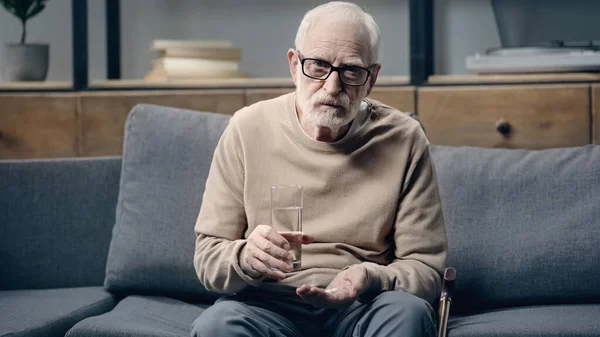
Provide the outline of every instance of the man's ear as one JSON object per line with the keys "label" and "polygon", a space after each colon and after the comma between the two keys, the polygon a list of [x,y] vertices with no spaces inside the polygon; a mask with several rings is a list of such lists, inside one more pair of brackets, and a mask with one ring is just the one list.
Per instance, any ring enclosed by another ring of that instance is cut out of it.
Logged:
{"label": "man's ear", "polygon": [[290,48],[287,53],[291,76],[294,83],[297,87],[297,68],[299,60],[294,49]]}
{"label": "man's ear", "polygon": [[372,89],[376,82],[378,75],[379,72],[381,68],[381,64],[378,63],[373,66],[373,67],[370,78],[368,83],[369,87],[367,91],[367,96],[370,94]]}

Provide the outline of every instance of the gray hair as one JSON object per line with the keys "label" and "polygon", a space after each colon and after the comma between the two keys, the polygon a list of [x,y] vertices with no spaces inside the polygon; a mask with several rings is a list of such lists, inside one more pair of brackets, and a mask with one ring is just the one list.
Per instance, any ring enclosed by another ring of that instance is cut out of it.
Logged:
{"label": "gray hair", "polygon": [[369,41],[369,45],[371,53],[370,58],[370,63],[375,63],[379,61],[380,30],[373,17],[356,4],[342,1],[334,1],[318,6],[306,13],[301,22],[296,35],[295,43],[296,49],[302,49],[305,39],[311,27],[319,19],[326,14],[335,13],[344,20],[348,22],[358,22],[367,30]]}

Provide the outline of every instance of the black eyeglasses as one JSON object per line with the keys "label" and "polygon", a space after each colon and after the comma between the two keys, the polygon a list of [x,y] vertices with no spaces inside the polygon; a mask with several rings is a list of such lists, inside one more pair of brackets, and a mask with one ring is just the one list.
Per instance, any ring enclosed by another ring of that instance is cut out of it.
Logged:
{"label": "black eyeglasses", "polygon": [[337,71],[341,82],[350,86],[361,86],[366,83],[371,73],[370,69],[375,65],[372,65],[367,68],[356,66],[346,66],[336,67],[326,61],[310,58],[304,58],[299,51],[297,51],[299,60],[301,62],[303,74],[310,78],[318,80],[325,80],[330,76],[333,71]]}

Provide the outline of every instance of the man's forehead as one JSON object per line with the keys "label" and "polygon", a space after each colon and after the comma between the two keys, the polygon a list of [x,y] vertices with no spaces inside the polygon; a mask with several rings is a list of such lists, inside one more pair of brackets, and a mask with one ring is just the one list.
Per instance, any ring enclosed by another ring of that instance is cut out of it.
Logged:
{"label": "man's forehead", "polygon": [[365,66],[368,61],[368,49],[365,47],[354,46],[354,45],[349,46],[348,43],[333,43],[328,41],[316,40],[305,44],[304,48],[301,50],[303,57],[319,59],[333,63],[335,61],[339,61],[343,64],[350,65]]}
{"label": "man's forehead", "polygon": [[337,60],[342,65],[362,66],[365,67],[367,66],[366,61],[363,57],[355,55],[350,55],[341,57],[337,57],[336,53],[328,52],[323,52],[316,50],[314,52],[308,55],[303,55],[306,57],[313,58],[329,62],[333,64]]}
{"label": "man's forehead", "polygon": [[352,40],[358,44],[366,44],[369,36],[367,28],[358,22],[352,22],[341,20],[336,20],[332,21],[326,20],[320,20],[307,30],[307,38],[315,37],[316,38],[324,38],[337,39]]}
{"label": "man's forehead", "polygon": [[325,30],[315,29],[306,36],[302,50],[304,57],[318,58],[330,61],[337,59],[347,64],[363,65],[368,61],[370,50],[366,38],[358,33],[341,29],[327,29]]}

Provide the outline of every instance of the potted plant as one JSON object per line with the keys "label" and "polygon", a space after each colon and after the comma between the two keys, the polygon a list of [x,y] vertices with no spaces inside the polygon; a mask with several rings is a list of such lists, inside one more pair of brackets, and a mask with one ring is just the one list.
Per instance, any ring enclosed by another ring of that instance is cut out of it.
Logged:
{"label": "potted plant", "polygon": [[0,78],[4,81],[44,81],[47,75],[49,60],[49,44],[30,44],[26,43],[26,37],[27,33],[26,26],[27,21],[41,12],[45,7],[46,0],[0,0],[0,4],[9,12],[19,19],[22,25],[21,43],[5,43],[3,49],[4,49],[0,71]]}

